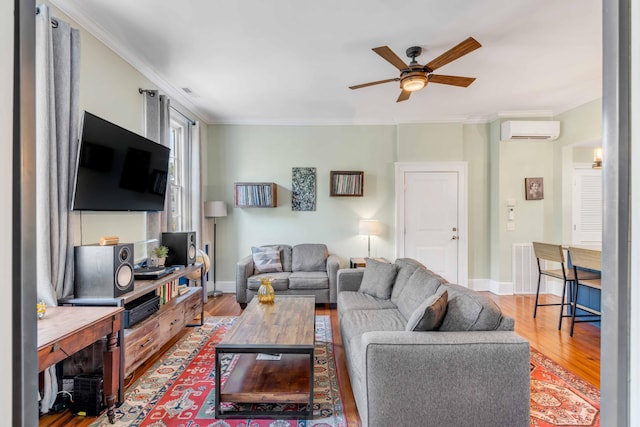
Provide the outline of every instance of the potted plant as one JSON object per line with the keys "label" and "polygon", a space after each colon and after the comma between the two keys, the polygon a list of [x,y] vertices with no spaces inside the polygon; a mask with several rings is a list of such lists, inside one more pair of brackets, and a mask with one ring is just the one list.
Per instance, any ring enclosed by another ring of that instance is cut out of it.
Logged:
{"label": "potted plant", "polygon": [[151,266],[156,266],[163,267],[165,263],[166,257],[170,249],[166,246],[159,246],[151,249],[151,257],[150,262]]}

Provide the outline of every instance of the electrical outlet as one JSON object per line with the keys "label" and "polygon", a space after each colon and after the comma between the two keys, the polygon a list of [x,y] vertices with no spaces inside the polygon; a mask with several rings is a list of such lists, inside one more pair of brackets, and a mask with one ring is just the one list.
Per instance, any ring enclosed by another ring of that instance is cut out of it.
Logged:
{"label": "electrical outlet", "polygon": [[511,221],[510,221],[508,222],[507,223],[507,231],[514,231],[515,229],[515,223]]}

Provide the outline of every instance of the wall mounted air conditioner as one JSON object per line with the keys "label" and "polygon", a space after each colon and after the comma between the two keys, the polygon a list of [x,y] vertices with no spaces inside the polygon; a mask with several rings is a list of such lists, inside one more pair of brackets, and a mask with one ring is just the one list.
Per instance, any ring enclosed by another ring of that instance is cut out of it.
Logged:
{"label": "wall mounted air conditioner", "polygon": [[501,140],[555,140],[559,137],[560,131],[560,121],[506,121],[501,124]]}

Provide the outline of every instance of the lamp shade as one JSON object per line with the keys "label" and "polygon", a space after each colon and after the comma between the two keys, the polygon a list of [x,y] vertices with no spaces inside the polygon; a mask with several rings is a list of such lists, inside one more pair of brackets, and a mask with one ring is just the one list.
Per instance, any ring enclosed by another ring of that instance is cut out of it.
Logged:
{"label": "lamp shade", "polygon": [[359,234],[371,236],[372,235],[379,235],[381,232],[381,225],[379,221],[375,220],[359,220]]}
{"label": "lamp shade", "polygon": [[225,201],[207,201],[204,205],[204,217],[227,217],[227,209]]}

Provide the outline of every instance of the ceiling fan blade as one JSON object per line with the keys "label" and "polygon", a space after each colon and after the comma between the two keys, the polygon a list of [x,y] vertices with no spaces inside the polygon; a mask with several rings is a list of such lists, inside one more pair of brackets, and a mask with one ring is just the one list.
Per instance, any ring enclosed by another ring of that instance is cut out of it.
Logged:
{"label": "ceiling fan blade", "polygon": [[410,67],[399,57],[387,46],[378,47],[371,49],[376,53],[400,70],[404,70]]}
{"label": "ceiling fan blade", "polygon": [[357,89],[374,85],[386,83],[400,80],[400,78],[391,78],[393,79],[389,79],[378,81],[352,86],[348,87],[351,89]]}
{"label": "ceiling fan blade", "polygon": [[409,99],[410,96],[412,92],[404,90],[402,90],[396,102],[401,102]]}
{"label": "ceiling fan blade", "polygon": [[463,87],[467,87],[477,79],[475,78],[457,76],[439,75],[431,74],[428,78],[429,83],[435,83],[451,85]]}
{"label": "ceiling fan blade", "polygon": [[481,44],[472,37],[470,37],[434,59],[425,66],[428,72],[431,72],[481,47]]}

